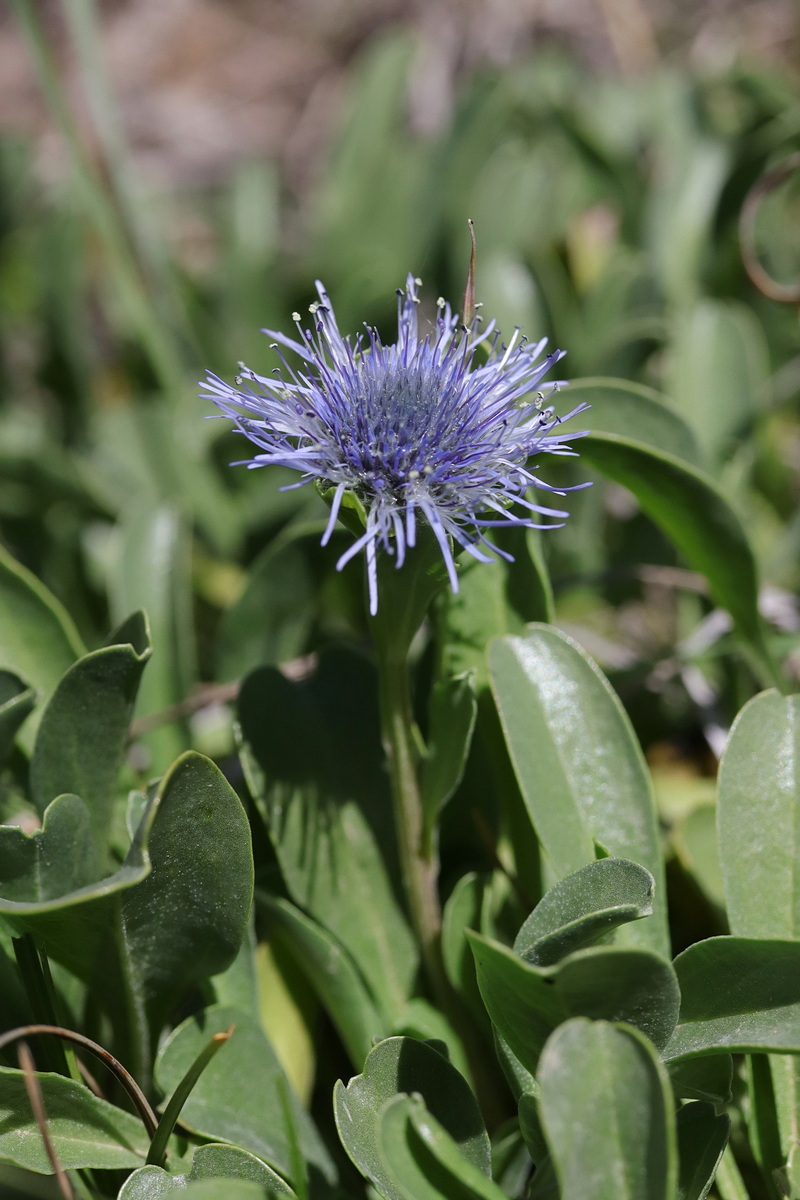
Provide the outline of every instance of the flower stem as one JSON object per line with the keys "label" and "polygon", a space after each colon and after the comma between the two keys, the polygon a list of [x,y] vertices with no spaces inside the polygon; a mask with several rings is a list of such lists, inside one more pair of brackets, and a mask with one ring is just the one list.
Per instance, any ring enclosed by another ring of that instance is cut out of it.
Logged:
{"label": "flower stem", "polygon": [[409,913],[430,985],[437,1000],[446,1009],[449,990],[441,957],[441,911],[438,894],[438,856],[434,845],[426,845],[422,804],[417,771],[417,755],[408,663],[405,654],[397,658],[385,644],[379,652],[381,718],[384,745],[389,765],[396,834],[404,887]]}

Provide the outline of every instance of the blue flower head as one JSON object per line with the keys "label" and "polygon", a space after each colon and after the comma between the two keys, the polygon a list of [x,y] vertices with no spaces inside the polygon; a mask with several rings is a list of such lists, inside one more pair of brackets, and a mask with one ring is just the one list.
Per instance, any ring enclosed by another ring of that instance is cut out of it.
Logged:
{"label": "blue flower head", "polygon": [[[363,549],[366,554],[371,614],[378,606],[376,555],[381,548],[402,567],[408,547],[414,547],[419,520],[427,523],[437,538],[454,592],[459,588],[451,541],[481,561],[492,561],[487,551],[509,559],[509,554],[487,541],[485,530],[493,526],[555,527],[537,520],[541,515],[562,524],[568,513],[536,503],[528,496],[529,487],[564,495],[540,479],[530,458],[541,453],[572,455],[571,443],[581,432],[562,433],[561,423],[589,407],[583,403],[561,418],[544,401],[561,385],[554,381],[537,390],[544,375],[565,353],[559,349],[542,358],[547,338],[531,345],[517,331],[506,346],[492,323],[481,333],[475,320],[468,329],[441,299],[435,327],[421,335],[418,328],[418,281],[409,276],[405,290],[398,292],[398,339],[385,346],[373,327],[353,340],[341,336],[325,289],[317,282],[319,303],[310,306],[315,330],[305,329],[296,313],[298,340],[267,329],[283,365],[267,378],[242,367],[233,387],[209,373],[204,393],[259,450],[246,464],[251,468],[275,464],[303,473],[298,485],[317,480],[333,489],[330,517],[321,544],[330,539],[346,491],[358,496],[366,513],[366,528],[337,561],[338,570]],[[280,348],[285,346],[300,362],[293,366]]]}

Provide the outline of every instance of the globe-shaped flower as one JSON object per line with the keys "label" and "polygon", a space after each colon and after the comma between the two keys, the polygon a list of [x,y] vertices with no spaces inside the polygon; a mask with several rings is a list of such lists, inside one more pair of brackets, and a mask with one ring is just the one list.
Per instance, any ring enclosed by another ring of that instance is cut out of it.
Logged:
{"label": "globe-shaped flower", "polygon": [[[298,485],[316,480],[333,488],[330,518],[321,543],[330,539],[346,490],[355,493],[366,511],[366,528],[337,561],[338,570],[363,549],[366,554],[371,614],[378,606],[376,555],[381,548],[402,567],[408,547],[414,547],[419,519],[429,524],[439,544],[454,592],[459,588],[451,540],[480,561],[492,561],[487,551],[509,559],[508,553],[488,542],[484,531],[493,526],[554,527],[536,520],[543,515],[562,524],[568,513],[535,502],[527,496],[530,487],[564,495],[540,479],[529,459],[540,453],[572,455],[571,444],[582,432],[562,432],[561,423],[589,407],[583,403],[561,418],[544,401],[560,384],[554,381],[537,391],[544,374],[565,354],[560,349],[542,358],[547,338],[531,345],[517,331],[506,346],[492,323],[481,333],[475,320],[467,329],[444,301],[439,301],[435,328],[419,335],[417,281],[409,275],[405,290],[398,292],[398,342],[385,347],[373,327],[353,340],[342,337],[323,285],[317,283],[320,303],[310,306],[316,331],[305,330],[297,313],[298,341],[268,329],[283,364],[270,377],[261,376],[243,366],[233,387],[209,373],[203,391],[259,450],[246,464],[252,468],[275,464],[303,473]],[[282,345],[301,360],[295,367],[283,356]]]}

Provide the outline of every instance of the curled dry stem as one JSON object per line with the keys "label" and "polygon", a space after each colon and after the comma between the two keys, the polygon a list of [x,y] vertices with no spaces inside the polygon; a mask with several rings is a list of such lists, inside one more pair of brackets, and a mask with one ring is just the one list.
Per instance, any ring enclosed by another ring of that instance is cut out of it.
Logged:
{"label": "curled dry stem", "polygon": [[59,1037],[83,1048],[103,1062],[114,1075],[128,1094],[147,1131],[148,1136],[151,1140],[159,1123],[144,1094],[132,1076],[110,1052],[84,1035],[60,1026],[41,1024],[32,1024],[14,1029],[0,1035],[0,1050],[11,1043],[35,1035],[49,1035]]}

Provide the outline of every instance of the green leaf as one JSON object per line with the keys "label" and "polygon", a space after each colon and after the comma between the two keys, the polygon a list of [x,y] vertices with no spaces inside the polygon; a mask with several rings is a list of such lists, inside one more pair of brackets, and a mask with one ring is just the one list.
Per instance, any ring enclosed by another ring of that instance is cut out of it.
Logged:
{"label": "green leaf", "polygon": [[484,890],[484,880],[474,872],[470,872],[459,879],[444,906],[443,913],[441,942],[444,965],[450,982],[468,1004],[474,1017],[483,1025],[488,1027],[485,1010],[478,987],[474,959],[467,936],[467,929],[477,930],[481,929],[481,912]]}
{"label": "green leaf", "polygon": [[622,435],[582,438],[581,454],[608,476],[634,493],[642,507],[674,544],[690,567],[705,575],[716,603],[729,611],[740,633],[761,661],[764,657],[763,630],[757,607],[758,579],[754,555],[743,526],[732,507],[714,482],[702,472],[680,459]]}
{"label": "green leaf", "polygon": [[256,899],[269,915],[271,924],[270,935],[277,938],[313,986],[335,1026],[354,1064],[360,1066],[376,1040],[385,1034],[385,1026],[365,983],[346,949],[323,927],[306,916],[288,901],[259,892]]}
{"label": "green leaf", "polygon": [[529,965],[503,945],[476,934],[469,934],[475,957],[480,990],[493,1023],[526,1070],[536,1075],[539,1056],[550,1033],[564,1021],[577,1016],[627,1022],[642,1030],[658,1048],[665,1046],[676,1024],[680,997],[672,965],[647,949],[597,947],[572,953],[555,966],[542,968]]}
{"label": "green leaf", "polygon": [[[119,527],[119,539],[109,581],[109,589],[112,611],[117,622],[136,609],[147,611],[155,654],[149,669],[142,680],[137,707],[137,716],[147,716],[163,712],[189,695],[196,679],[190,568],[191,543],[189,527],[180,513],[171,506],[156,506],[141,501],[125,509],[125,517]],[[178,722],[171,722],[154,729],[142,738],[153,756],[152,773],[159,774],[187,747],[186,732]]]}
{"label": "green leaf", "polygon": [[655,878],[652,919],[621,931],[619,940],[650,946],[666,954],[669,948],[663,868],[652,787],[644,760],[623,707],[600,669],[571,638],[549,626],[532,625],[524,636],[495,639],[488,652],[492,686],[514,769],[534,827],[557,876],[568,875],[596,858],[595,843],[601,844],[609,855],[638,862]]}
{"label": "green leaf", "polygon": [[[570,403],[588,403],[592,408],[579,416],[580,426],[589,430],[591,438],[603,440],[605,436],[622,437],[669,454],[699,468],[704,467],[703,456],[691,427],[680,413],[666,399],[653,389],[626,380],[596,377],[578,379],[570,383],[568,395]],[[585,444],[582,439],[580,449]]]}
{"label": "green leaf", "polygon": [[[248,1180],[233,1180],[225,1182],[225,1200],[269,1200],[273,1194],[272,1190]],[[197,1181],[189,1184],[181,1194],[186,1200],[220,1200],[220,1191],[219,1184],[215,1179]]]}
{"label": "green leaf", "polygon": [[717,828],[717,805],[713,803],[699,803],[687,813],[676,820],[672,830],[672,838],[678,858],[685,870],[690,874],[712,904],[724,911],[725,905],[724,885],[719,855]]}
{"label": "green leaf", "polygon": [[518,1108],[519,1125],[533,1162],[538,1166],[549,1156],[549,1151],[542,1126],[539,1105],[537,1084],[537,1093],[525,1092],[519,1097]]}
{"label": "green leaf", "polygon": [[672,1096],[667,1074],[645,1037],[632,1029],[578,1019],[565,1024],[550,1037],[542,1055],[539,1074],[541,1118],[561,1186],[562,1200],[674,1200],[676,1194],[677,1152]]}
{"label": "green leaf", "polygon": [[415,547],[407,548],[406,559],[401,570],[397,570],[395,561],[388,554],[379,555],[377,562],[379,607],[371,622],[372,635],[377,645],[386,647],[379,654],[394,656],[395,660],[404,658],[434,599],[447,586],[448,578],[438,541],[429,525],[419,523]]}
{"label": "green leaf", "polygon": [[[64,608],[36,577],[0,547],[0,666],[17,674],[35,689],[41,703],[49,698],[63,674],[85,650],[74,624]],[[39,716],[36,712],[21,734],[21,742],[29,750],[33,743]]]}
{"label": "green leaf", "polygon": [[651,915],[654,880],[649,871],[635,863],[621,859],[605,858],[584,867],[563,879],[547,892],[521,927],[514,944],[514,952],[532,965],[549,966],[573,951],[583,948],[625,923]]}
{"label": "green leaf", "polygon": [[153,871],[138,887],[127,892],[121,906],[126,949],[140,996],[154,1028],[160,1026],[178,995],[189,986],[223,970],[233,962],[245,934],[253,895],[253,865],[249,824],[240,800],[218,768],[204,756],[189,751],[175,762],[160,784],[158,810],[149,843]]}
{"label": "green leaf", "polygon": [[677,1200],[705,1200],[713,1182],[730,1134],[730,1118],[725,1114],[716,1115],[713,1105],[705,1103],[691,1103],[683,1106],[677,1114],[677,1134],[679,1158],[679,1171],[677,1191]]}
{"label": "green leaf", "polygon": [[[232,1037],[204,1071],[182,1110],[181,1123],[202,1137],[234,1143],[264,1159],[291,1183],[298,1183],[292,1176],[291,1150],[281,1103],[280,1086],[285,1077],[272,1046],[259,1022],[247,1013],[227,1006],[213,1006],[186,1020],[174,1030],[161,1050],[156,1065],[156,1081],[167,1095],[173,1091],[214,1033],[224,1032],[232,1025],[236,1026]],[[309,1116],[292,1092],[291,1110],[311,1172],[313,1193],[316,1186],[333,1181],[334,1171],[330,1158]]]}
{"label": "green leaf", "polygon": [[[141,676],[152,650],[145,615],[139,612],[114,634],[107,645],[78,659],[62,677],[42,716],[31,762],[31,788],[34,801],[42,813],[54,797],[66,792],[74,792],[84,800],[90,812],[95,841],[99,851],[105,856],[116,794],[117,775],[123,758],[131,717]],[[116,636],[128,638],[127,644],[117,644]]]}
{"label": "green leaf", "polygon": [[417,971],[417,951],[399,900],[399,875],[389,787],[380,736],[376,677],[368,663],[349,651],[324,652],[314,676],[292,683],[273,668],[262,668],[245,679],[239,699],[243,763],[253,796],[267,824],[292,901],[334,936],[351,954],[378,1008],[389,1024],[402,1013]]}
{"label": "green leaf", "polygon": [[89,812],[81,798],[66,793],[53,801],[46,811],[42,828],[29,835],[16,826],[0,826],[0,876],[6,900],[25,906],[47,904],[80,892],[96,882],[98,870]]}
{"label": "green leaf", "polygon": [[335,562],[344,549],[345,530],[337,526],[327,546],[319,545],[326,522],[308,522],[301,525],[291,525],[274,538],[250,566],[245,587],[238,599],[224,613],[220,624],[218,678],[225,680],[241,679],[259,665],[277,665],[297,657],[306,651],[309,634],[321,604],[323,577],[335,568]]}
{"label": "green leaf", "polygon": [[435,684],[432,690],[429,703],[429,725],[427,757],[423,760],[420,783],[421,797],[428,834],[433,830],[437,816],[456,790],[463,775],[475,726],[477,711],[477,702],[472,673],[448,678]]}
{"label": "green leaf", "polygon": [[724,1106],[732,1101],[733,1060],[730,1054],[721,1053],[711,1056],[673,1061],[667,1064],[668,1070],[675,1095],[679,1098],[705,1101],[717,1106]]}
{"label": "green leaf", "polygon": [[737,716],[720,765],[718,811],[719,845],[729,923],[732,934],[752,938],[800,938],[800,898],[796,886],[800,849],[800,696],[783,697],[773,690],[753,698]]}
{"label": "green leaf", "polygon": [[[89,828],[85,807],[74,797],[61,797],[48,808],[44,829],[28,837],[16,828],[0,828],[0,875],[11,894],[0,901],[0,912],[15,931],[33,933],[50,956],[87,982],[116,1023],[126,1017],[134,1024],[132,1054],[141,1060],[129,1063],[137,1073],[148,1068],[151,1036],[158,1031],[176,997],[190,985],[224,969],[234,959],[244,933],[252,897],[253,873],[249,827],[239,799],[213,762],[190,752],[177,761],[160,785],[159,798],[142,820],[124,865],[113,875],[101,881],[89,881]],[[50,838],[56,852],[49,855]]]}
{"label": "green leaf", "polygon": [[381,1153],[389,1175],[399,1193],[410,1200],[504,1200],[504,1192],[464,1155],[450,1136],[418,1097],[396,1096],[383,1105],[379,1116]]}
{"label": "green leaf", "polygon": [[[85,1168],[116,1169],[142,1166],[146,1156],[149,1139],[139,1119],[98,1098],[84,1086],[60,1075],[37,1073],[48,1118],[48,1129],[59,1161],[65,1169]],[[0,1159],[37,1173],[52,1174],[52,1168],[31,1110],[22,1071],[0,1067]]]}
{"label": "green leaf", "polygon": [[[720,766],[718,788],[719,847],[726,905],[731,933],[744,937],[800,939],[800,903],[796,884],[800,855],[800,696],[783,697],[771,690],[752,699],[736,717]],[[788,1159],[793,1148],[800,1091],[800,1065],[796,1057],[770,1059],[775,1104],[777,1108],[784,1160]],[[759,834],[753,837],[754,823]]]}
{"label": "green leaf", "polygon": [[705,298],[681,309],[675,322],[668,361],[670,365],[670,391],[710,459],[718,461],[763,408],[769,371],[769,363],[764,333],[753,310],[742,305]]}
{"label": "green leaf", "polygon": [[488,568],[463,552],[459,561],[459,593],[448,592],[441,602],[439,639],[442,645],[442,671],[445,677],[454,677],[472,672],[478,695],[488,686],[486,648],[492,637],[522,632],[527,621],[550,621],[553,613],[552,590],[543,557],[539,533],[535,530],[514,529],[500,533],[500,545],[515,557],[513,564],[497,559]]}
{"label": "green leaf", "polygon": [[12,750],[17,733],[25,720],[35,706],[36,698],[35,689],[29,687],[13,672],[0,670],[0,767],[2,767]]}
{"label": "green leaf", "polygon": [[381,1109],[396,1096],[419,1094],[428,1111],[441,1125],[470,1164],[487,1177],[491,1177],[491,1154],[489,1140],[476,1102],[465,1080],[443,1056],[426,1044],[407,1037],[392,1037],[378,1044],[367,1058],[363,1074],[351,1079],[346,1088],[339,1080],[334,1088],[334,1113],[340,1138],[349,1156],[358,1168],[388,1200],[407,1200],[386,1168],[381,1145]]}
{"label": "green leaf", "polygon": [[198,1147],[194,1152],[190,1171],[185,1174],[172,1174],[156,1166],[145,1166],[133,1172],[126,1181],[119,1193],[118,1200],[157,1200],[178,1195],[183,1196],[189,1184],[202,1180],[226,1180],[225,1193],[227,1197],[227,1181],[242,1180],[258,1184],[271,1194],[294,1197],[295,1193],[281,1177],[254,1155],[243,1149],[231,1145],[211,1143]]}
{"label": "green leaf", "polygon": [[722,1052],[747,1052],[774,1051],[800,1053],[800,942],[734,937],[716,937],[692,945],[676,958],[674,965],[681,991],[680,1020],[664,1052],[664,1059],[672,1060]]}

